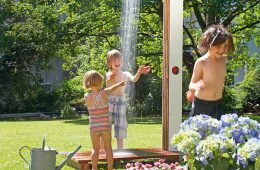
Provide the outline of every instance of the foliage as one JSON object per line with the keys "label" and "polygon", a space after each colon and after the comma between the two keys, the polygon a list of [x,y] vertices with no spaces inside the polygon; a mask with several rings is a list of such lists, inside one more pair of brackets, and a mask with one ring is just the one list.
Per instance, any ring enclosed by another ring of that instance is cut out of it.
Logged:
{"label": "foliage", "polygon": [[[107,51],[113,48],[119,48],[120,39],[118,35],[120,26],[120,16],[121,10],[120,2],[107,2],[101,1],[96,4],[94,0],[87,6],[82,2],[77,2],[77,9],[68,7],[76,2],[72,2],[64,11],[68,17],[64,18],[61,26],[64,33],[73,32],[77,35],[68,40],[64,41],[65,46],[63,56],[65,56],[65,65],[67,70],[74,68],[79,71],[72,73],[76,76],[81,75],[87,70],[92,69],[96,69],[104,74],[106,71],[105,56]],[[205,28],[213,23],[217,23],[223,20],[223,24],[230,27],[230,31],[234,34],[236,46],[239,47],[236,52],[230,60],[228,64],[228,76],[235,74],[235,70],[241,67],[247,63],[251,63],[252,57],[246,46],[247,41],[253,39],[257,40],[257,31],[256,24],[260,21],[256,20],[259,15],[259,4],[252,0],[241,3],[233,0],[225,1],[194,1],[186,0],[184,3],[185,10],[184,35],[184,46],[192,46],[194,56],[184,56],[184,62],[187,67],[187,73],[191,74],[193,65],[188,62],[190,58],[196,59],[200,55],[196,48],[198,39],[201,33]],[[159,0],[154,1],[142,1],[140,15],[140,19],[138,25],[138,32],[136,65],[149,64],[152,68],[151,78],[145,79],[136,84],[137,91],[133,111],[143,115],[156,112],[161,113],[161,107],[153,107],[161,103],[161,97],[162,63],[162,42],[163,6],[163,2]],[[230,101],[225,110],[232,110]],[[231,83],[228,77],[226,85],[230,87]],[[184,82],[189,79],[190,75],[185,75]],[[190,105],[184,100],[185,109]],[[71,10],[78,15],[70,15]],[[193,10],[195,18],[190,17]],[[252,20],[246,20],[246,18],[251,16]],[[250,13],[249,10],[254,10],[256,13]],[[228,102],[231,96],[226,95]],[[72,27],[76,23],[81,26]],[[183,91],[188,88],[184,84]],[[229,9],[234,9],[234,13]],[[81,24],[83,20],[85,25]],[[84,6],[84,10],[80,8]],[[79,17],[83,14],[83,18]]]}
{"label": "foliage", "polygon": [[40,85],[39,85],[31,88],[30,91],[24,100],[19,103],[19,106],[24,108],[17,109],[17,111],[19,110],[25,112],[40,112],[38,111],[47,112],[58,112],[57,107],[58,103],[57,102],[58,96],[56,92],[54,91],[50,91],[46,90]]}
{"label": "foliage", "polygon": [[3,112],[8,112],[12,113],[19,112],[51,112],[56,111],[58,103],[57,104],[58,97],[57,93],[54,91],[47,91],[39,84],[30,85],[20,82],[22,83],[16,87],[18,88],[15,91],[11,91],[12,96],[7,96],[10,95],[10,90],[9,92],[10,86],[7,91],[5,91],[3,92],[0,98],[0,110]]}
{"label": "foliage", "polygon": [[72,103],[82,98],[83,98],[84,92],[83,88],[82,87],[81,83],[77,82],[76,79],[72,79],[68,81],[65,81],[59,86],[55,89],[58,96],[57,104],[58,102],[59,104],[59,108],[63,108],[65,106],[70,103]]}
{"label": "foliage", "polygon": [[254,58],[255,61],[253,65],[246,67],[249,69],[248,70],[243,81],[239,83],[235,86],[225,86],[223,94],[224,94],[224,99],[223,103],[224,105],[224,109],[226,113],[230,113],[235,112],[241,110],[244,112],[254,112],[257,110],[255,106],[260,103],[260,93],[259,88],[255,88],[260,86],[260,72],[259,59]]}
{"label": "foliage", "polygon": [[[32,91],[31,88],[35,89],[41,81],[41,77],[39,75],[39,69],[48,67],[47,62],[50,58],[56,57],[55,54],[59,44],[57,43],[55,33],[57,28],[56,26],[59,17],[54,12],[55,7],[51,5],[46,6],[42,5],[34,6],[30,3],[24,2],[16,2],[9,0],[1,0],[0,3],[1,8],[0,13],[0,65],[0,85],[1,101],[1,112],[22,112],[26,110],[20,104],[31,101],[26,100],[32,95],[38,96],[30,93],[37,93],[37,90]],[[38,92],[42,92],[40,89]]]}
{"label": "foliage", "polygon": [[240,83],[238,87],[240,92],[240,94],[239,98],[242,104],[242,107],[248,111],[250,111],[250,109],[253,109],[249,107],[250,102],[253,106],[250,106],[252,107],[256,106],[255,105],[260,103],[260,89],[255,87],[260,87],[260,67],[259,63],[256,67],[251,69],[246,75],[244,80]]}
{"label": "foliage", "polygon": [[[40,70],[46,68],[51,69],[50,60],[52,58],[62,57],[64,62],[63,68],[66,73],[66,78],[70,81],[77,81],[75,88],[80,88],[78,81],[87,70],[93,69],[97,70],[103,74],[107,71],[106,61],[105,57],[108,50],[121,47],[119,45],[120,41],[119,32],[121,17],[121,1],[117,0],[104,0],[82,1],[69,0],[63,1],[44,1],[26,0],[20,1],[4,0],[0,0],[0,93],[3,94],[0,99],[1,108],[1,112],[7,112],[24,111],[17,106],[24,101],[24,95],[29,95],[30,91],[30,87],[43,81],[40,75]],[[228,78],[226,83],[227,87],[231,85],[231,78],[235,74],[236,70],[246,64],[251,65],[254,63],[256,54],[250,54],[247,45],[247,41],[254,40],[257,46],[259,43],[258,28],[255,26],[260,23],[258,19],[260,12],[259,3],[254,0],[249,0],[242,3],[236,0],[220,1],[214,0],[210,1],[200,0],[184,0],[184,46],[192,47],[192,53],[183,55],[183,60],[188,74],[183,76],[185,84],[190,77],[195,59],[201,56],[196,48],[198,39],[202,31],[211,24],[221,22],[230,29],[235,38],[236,50],[228,64]],[[135,110],[138,111],[142,110],[143,114],[152,113],[156,112],[161,113],[161,90],[163,50],[163,1],[159,0],[143,0],[141,4],[140,17],[138,24],[137,54],[135,62],[136,66],[146,64],[152,66],[152,72],[149,78],[145,78],[136,85],[138,92],[136,96]],[[66,97],[66,102],[70,102],[74,100],[72,96],[78,98],[78,94],[73,92],[70,97]],[[58,102],[65,102],[60,92],[65,89],[57,90],[59,98]],[[185,92],[188,85],[183,85],[183,91]],[[185,109],[190,106],[185,100]],[[135,67],[133,71],[133,73],[137,72]],[[152,107],[148,104],[152,102]],[[145,86],[140,85],[142,82]],[[64,107],[64,103],[60,104]]]}
{"label": "foliage", "polygon": [[[259,139],[260,131],[260,123],[247,117],[239,117],[235,114],[227,114],[222,116],[220,121],[219,121],[206,115],[199,115],[192,117],[185,121],[181,124],[181,128],[178,134],[174,135],[172,139],[172,143],[182,154],[186,155],[188,165],[192,168],[201,169],[216,169],[220,170],[231,169],[252,169],[254,166],[256,158],[259,156],[260,152],[259,148],[260,138]],[[188,147],[186,147],[191,149],[184,149],[184,144],[187,140],[195,142]],[[185,140],[177,140],[180,136],[185,136]],[[197,138],[195,134],[199,134],[199,139]],[[213,125],[209,122],[216,122]],[[205,133],[205,129],[208,133]],[[202,129],[204,132],[201,133]],[[194,134],[192,135],[186,135],[189,134]]]}
{"label": "foliage", "polygon": [[[137,114],[138,116],[153,115],[159,115],[161,110],[162,104],[161,99],[161,84],[160,79],[157,79],[157,76],[153,75],[153,73],[150,74],[146,76],[142,76],[138,82],[136,84],[135,89],[136,93],[133,104],[132,105],[133,109],[132,112]],[[147,82],[151,82],[148,84],[147,83],[144,89],[143,85]]]}
{"label": "foliage", "polygon": [[239,112],[240,109],[241,111],[242,105],[241,107],[241,103],[239,99],[240,91],[236,88],[238,87],[232,86],[225,86],[223,92],[223,109],[225,113],[230,113]]}
{"label": "foliage", "polygon": [[65,105],[63,109],[62,111],[61,109],[61,117],[67,119],[76,117],[76,109],[72,107],[69,105]]}

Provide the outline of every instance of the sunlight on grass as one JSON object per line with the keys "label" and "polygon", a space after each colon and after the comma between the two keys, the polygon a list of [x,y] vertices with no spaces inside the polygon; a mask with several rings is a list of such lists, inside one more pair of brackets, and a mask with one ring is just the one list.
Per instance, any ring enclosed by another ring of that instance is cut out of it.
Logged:
{"label": "sunlight on grass", "polygon": [[[80,118],[82,119],[62,120],[36,121],[1,121],[0,126],[0,148],[1,152],[0,169],[9,170],[22,170],[28,169],[28,165],[20,158],[19,151],[20,147],[25,145],[31,148],[41,148],[44,134],[46,134],[46,145],[56,149],[60,152],[72,152],[80,145],[82,146],[81,151],[91,150],[88,122],[86,118]],[[150,117],[152,118],[134,119],[129,120],[128,131],[128,137],[125,141],[125,147],[128,148],[162,147],[162,130],[161,119],[160,117],[156,118]],[[30,161],[30,151],[25,149],[24,149],[22,153],[27,160]],[[64,158],[62,155],[57,155],[56,163],[59,164]],[[116,148],[116,141],[113,137],[113,148]],[[67,166],[66,166],[62,169],[66,170],[73,169]]]}

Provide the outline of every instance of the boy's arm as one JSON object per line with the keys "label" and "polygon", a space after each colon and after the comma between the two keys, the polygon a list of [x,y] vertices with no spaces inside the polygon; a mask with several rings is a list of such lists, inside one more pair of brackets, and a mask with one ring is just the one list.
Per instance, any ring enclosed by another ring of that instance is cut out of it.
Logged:
{"label": "boy's arm", "polygon": [[122,81],[118,83],[104,89],[109,95],[112,91],[113,91],[122,86],[126,85],[126,81]]}
{"label": "boy's arm", "polygon": [[204,88],[205,85],[204,84],[201,80],[203,74],[202,69],[202,64],[203,64],[201,60],[197,60],[195,63],[192,76],[191,81],[189,85],[189,90],[194,91],[196,91],[202,88]]}
{"label": "boy's arm", "polygon": [[150,70],[150,66],[147,66],[144,65],[140,66],[136,74],[134,75],[136,76],[132,76],[130,73],[131,76],[129,76],[131,81],[134,82],[138,81],[141,75],[143,74],[147,74]]}

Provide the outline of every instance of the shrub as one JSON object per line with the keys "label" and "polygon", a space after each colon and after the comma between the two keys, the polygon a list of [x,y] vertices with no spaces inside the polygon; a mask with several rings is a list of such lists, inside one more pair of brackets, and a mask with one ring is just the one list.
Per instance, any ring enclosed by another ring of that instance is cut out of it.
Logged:
{"label": "shrub", "polygon": [[244,80],[241,83],[238,87],[239,89],[239,93],[238,97],[244,109],[244,111],[248,111],[251,109],[248,107],[251,102],[252,106],[259,104],[260,100],[260,65],[258,65],[247,73]]}
{"label": "shrub", "polygon": [[76,109],[72,107],[69,105],[65,105],[63,109],[62,111],[61,109],[61,118],[67,119],[76,117],[77,115]]}
{"label": "shrub", "polygon": [[[223,170],[238,169],[243,169],[245,168],[250,169],[254,168],[256,159],[260,154],[260,140],[259,136],[260,132],[260,125],[258,122],[247,117],[239,117],[235,114],[228,114],[226,115],[222,115],[221,120],[219,121],[206,115],[198,115],[190,118],[182,123],[179,133],[173,136],[172,141],[173,146],[177,148],[183,155],[183,159],[188,164],[190,168],[203,169],[219,169]],[[199,134],[200,140],[198,137]]]}

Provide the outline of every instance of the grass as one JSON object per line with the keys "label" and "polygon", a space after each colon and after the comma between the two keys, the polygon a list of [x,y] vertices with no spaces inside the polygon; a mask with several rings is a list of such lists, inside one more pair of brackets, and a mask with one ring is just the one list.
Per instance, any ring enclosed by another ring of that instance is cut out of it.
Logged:
{"label": "grass", "polygon": [[[28,165],[20,158],[19,151],[20,147],[27,145],[31,148],[39,148],[41,147],[44,134],[46,134],[46,145],[56,149],[60,152],[70,152],[75,150],[80,145],[82,146],[80,150],[81,151],[91,150],[91,145],[88,126],[88,121],[86,117],[68,120],[43,120],[35,121],[31,120],[9,121],[0,121],[0,152],[1,156],[0,163],[0,170],[28,170]],[[162,124],[161,117],[132,118],[129,119],[128,132],[128,137],[125,141],[125,148],[131,148],[160,147],[162,146]],[[124,169],[125,162],[115,162],[115,169]],[[24,149],[22,153],[29,162],[30,160],[30,154],[29,150]],[[57,166],[65,158],[60,155],[56,155],[56,160]],[[260,117],[258,116],[246,115],[251,118],[260,121]],[[63,169],[66,170],[70,170],[74,169],[65,165]],[[113,148],[116,148],[116,142],[114,137],[113,140]],[[105,166],[101,165],[101,169],[106,169]],[[256,164],[260,164],[259,160]]]}
{"label": "grass", "polygon": [[[44,134],[46,134],[46,145],[56,149],[60,152],[70,152],[75,150],[80,145],[82,146],[80,150],[81,151],[91,150],[91,143],[89,133],[87,117],[83,117],[83,118],[67,120],[50,120],[28,121],[24,120],[22,121],[1,121],[0,126],[0,151],[1,155],[0,164],[0,169],[7,170],[23,170],[28,169],[28,165],[20,158],[19,151],[20,147],[27,145],[31,148],[39,148],[41,147]],[[157,147],[162,147],[162,130],[161,117],[150,117],[148,118],[133,118],[129,119],[128,132],[128,137],[125,141],[125,148],[134,148]],[[30,151],[25,148],[22,152],[25,158],[30,162]],[[57,165],[65,158],[60,155],[56,155],[56,161]],[[116,169],[122,169],[125,163],[116,163]],[[65,170],[69,170],[73,169],[66,165],[63,169]],[[113,140],[113,148],[116,148],[116,142],[114,137]]]}

